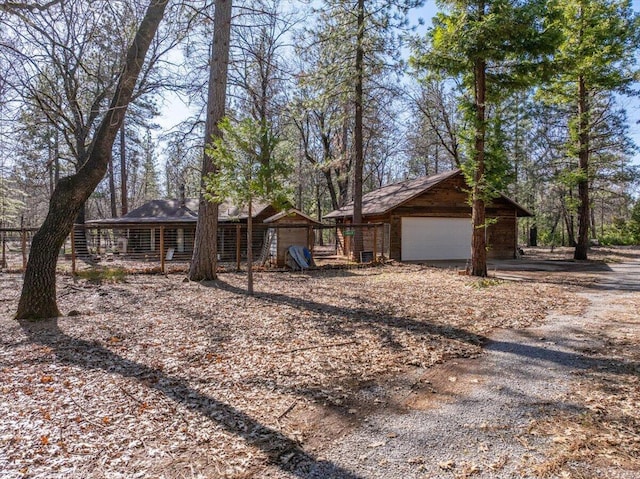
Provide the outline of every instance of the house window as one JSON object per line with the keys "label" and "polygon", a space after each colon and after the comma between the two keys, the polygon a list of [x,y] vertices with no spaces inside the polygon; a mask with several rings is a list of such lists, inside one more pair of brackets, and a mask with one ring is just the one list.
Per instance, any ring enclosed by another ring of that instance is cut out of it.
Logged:
{"label": "house window", "polygon": [[181,253],[185,252],[184,237],[184,230],[180,228],[180,229],[177,230],[177,251]]}

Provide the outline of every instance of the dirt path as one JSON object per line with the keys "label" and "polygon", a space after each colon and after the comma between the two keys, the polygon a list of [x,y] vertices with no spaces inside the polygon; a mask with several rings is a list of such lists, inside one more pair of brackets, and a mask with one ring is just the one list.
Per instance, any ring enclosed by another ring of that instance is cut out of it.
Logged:
{"label": "dirt path", "polygon": [[[640,290],[640,262],[611,265],[610,271],[598,273],[594,284],[579,293],[589,301],[586,311],[581,315],[550,316],[544,326],[520,331],[507,330],[496,332],[481,358],[454,362],[429,370],[408,389],[398,391],[404,410],[391,413],[383,411],[366,418],[361,425],[320,452],[327,461],[313,465],[300,464],[295,476],[273,471],[268,477],[340,478],[336,465],[362,478],[493,478],[538,477],[535,467],[545,461],[556,438],[537,434],[529,427],[537,421],[559,413],[580,414],[586,406],[568,396],[572,383],[580,372],[602,368],[602,357],[588,352],[603,350],[603,338],[589,334],[596,328],[604,328],[606,319],[616,315],[638,315],[630,310],[637,301],[628,301]],[[595,464],[589,472],[595,477],[626,478],[638,477],[637,473]],[[638,323],[633,323],[635,338],[640,333]],[[388,401],[382,394],[377,400]]]}

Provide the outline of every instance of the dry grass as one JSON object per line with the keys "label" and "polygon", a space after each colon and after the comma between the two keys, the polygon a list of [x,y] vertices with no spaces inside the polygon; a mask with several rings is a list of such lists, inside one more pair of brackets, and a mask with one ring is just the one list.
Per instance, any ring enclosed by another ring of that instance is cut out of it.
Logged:
{"label": "dry grass", "polygon": [[453,358],[478,355],[486,334],[495,328],[522,328],[542,320],[550,310],[574,307],[575,297],[562,286],[491,281],[478,288],[475,279],[412,264],[363,269],[294,273],[256,274],[256,297],[244,295],[244,274],[223,274],[219,282],[204,284],[185,282],[181,276],[128,276],[115,282],[59,278],[59,303],[63,311],[78,314],[41,323],[19,323],[12,319],[20,286],[19,275],[0,274],[0,331],[0,469],[5,477],[254,477],[268,461],[288,470],[303,453],[315,460],[305,445],[315,430],[314,420],[328,414],[348,422],[356,420],[367,406],[355,400],[362,385],[384,384],[392,377]]}

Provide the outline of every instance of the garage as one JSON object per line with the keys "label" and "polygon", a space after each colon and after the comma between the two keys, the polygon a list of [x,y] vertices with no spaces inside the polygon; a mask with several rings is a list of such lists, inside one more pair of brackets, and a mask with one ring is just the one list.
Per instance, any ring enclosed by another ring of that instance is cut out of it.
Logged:
{"label": "garage", "polygon": [[401,222],[401,255],[402,261],[430,260],[461,259],[466,259],[470,257],[470,246],[472,230],[472,224],[470,218],[402,217]]}
{"label": "garage", "polygon": [[[363,195],[362,208],[362,223],[384,223],[388,236],[388,257],[394,260],[405,261],[469,259],[471,255],[472,213],[469,201],[469,187],[461,170],[454,170],[387,185]],[[488,225],[486,230],[487,248],[487,257],[491,259],[512,259],[516,257],[518,240],[517,230],[518,218],[531,217],[531,213],[501,193],[484,206]],[[353,202],[328,214],[324,218],[336,220],[336,224],[348,225],[353,220]],[[352,256],[352,242],[344,238],[338,238],[336,251],[347,256]],[[372,251],[373,238],[363,237],[364,250]]]}

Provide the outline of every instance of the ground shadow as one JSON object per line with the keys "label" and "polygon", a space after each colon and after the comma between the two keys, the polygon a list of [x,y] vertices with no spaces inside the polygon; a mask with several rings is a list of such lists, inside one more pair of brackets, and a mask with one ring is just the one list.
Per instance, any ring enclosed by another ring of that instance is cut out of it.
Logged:
{"label": "ground shadow", "polygon": [[270,463],[300,478],[309,478],[309,472],[317,469],[334,471],[342,479],[361,479],[358,475],[329,462],[317,458],[303,450],[300,444],[276,430],[262,424],[250,416],[228,404],[193,389],[184,378],[168,375],[159,370],[137,362],[124,358],[95,342],[87,341],[69,336],[60,330],[56,317],[48,320],[38,322],[20,321],[21,327],[32,343],[48,346],[55,352],[57,359],[63,363],[91,370],[103,370],[109,373],[142,381],[149,387],[155,389],[166,397],[180,404],[220,425],[229,432],[244,439],[248,443],[262,450],[268,458]]}
{"label": "ground shadow", "polygon": [[[614,364],[631,368],[640,367],[640,364],[621,363],[615,360],[590,358],[582,354],[559,351],[541,346],[531,346],[509,341],[493,341],[489,337],[474,333],[462,328],[448,325],[441,325],[391,314],[383,315],[365,308],[357,308],[339,307],[306,299],[292,297],[284,294],[268,292],[261,292],[254,295],[258,298],[278,304],[282,304],[298,308],[302,308],[311,312],[319,312],[343,319],[351,323],[368,328],[385,339],[388,332],[381,330],[381,326],[408,331],[414,334],[424,334],[435,335],[464,342],[473,345],[539,360],[582,369],[586,369],[608,367]],[[244,290],[221,280],[210,282],[202,282],[203,285],[220,289],[240,295],[246,295]],[[327,323],[319,318],[311,320],[321,323],[324,328]]]}
{"label": "ground shadow", "polygon": [[[387,332],[380,329],[380,325],[405,331],[409,331],[415,334],[428,334],[462,341],[476,346],[481,345],[487,341],[486,337],[455,326],[436,324],[392,314],[382,315],[381,312],[366,308],[351,308],[323,303],[304,298],[298,298],[284,294],[269,292],[255,292],[254,297],[277,304],[281,304],[317,313],[327,314],[333,317],[346,320],[350,323],[366,327],[382,338],[383,342],[388,342]],[[219,279],[214,281],[201,282],[203,286],[219,289],[239,295],[246,295],[246,291],[242,288],[233,285]],[[320,323],[325,329],[329,326],[319,318],[311,320]],[[334,327],[332,330],[335,334],[337,331]]]}

